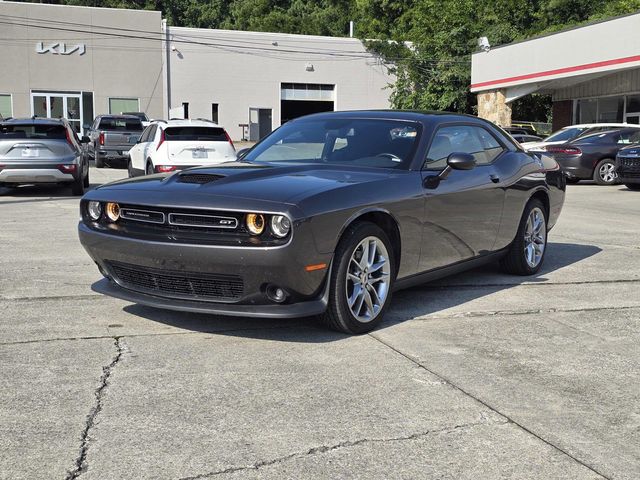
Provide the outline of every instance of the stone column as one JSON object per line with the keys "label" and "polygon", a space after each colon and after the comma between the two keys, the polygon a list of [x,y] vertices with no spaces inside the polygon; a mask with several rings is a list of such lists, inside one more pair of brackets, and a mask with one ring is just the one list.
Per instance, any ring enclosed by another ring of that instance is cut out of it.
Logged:
{"label": "stone column", "polygon": [[482,92],[477,94],[478,106],[478,116],[488,120],[502,127],[507,127],[511,126],[511,116],[512,112],[511,105],[506,103],[505,89],[499,89]]}

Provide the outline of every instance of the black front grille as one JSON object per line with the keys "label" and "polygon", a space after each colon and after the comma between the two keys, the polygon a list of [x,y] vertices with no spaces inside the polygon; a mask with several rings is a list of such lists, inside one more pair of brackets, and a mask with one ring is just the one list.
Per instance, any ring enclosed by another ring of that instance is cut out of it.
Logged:
{"label": "black front grille", "polygon": [[619,164],[620,166],[640,169],[640,158],[628,158],[620,157],[618,158]]}
{"label": "black front grille", "polygon": [[200,227],[215,228],[228,229],[234,229],[238,227],[238,220],[234,217],[210,215],[192,214],[171,213],[169,216],[169,221],[170,225]]}
{"label": "black front grille", "polygon": [[178,178],[178,182],[182,183],[205,184],[225,177],[222,175],[211,174],[197,173],[186,173],[184,174],[180,174]]}
{"label": "black front grille", "polygon": [[108,266],[116,281],[125,287],[146,293],[161,294],[172,297],[206,300],[227,301],[236,300],[242,297],[244,289],[242,277],[231,275],[215,274],[166,270],[147,267],[112,261],[107,261]]}

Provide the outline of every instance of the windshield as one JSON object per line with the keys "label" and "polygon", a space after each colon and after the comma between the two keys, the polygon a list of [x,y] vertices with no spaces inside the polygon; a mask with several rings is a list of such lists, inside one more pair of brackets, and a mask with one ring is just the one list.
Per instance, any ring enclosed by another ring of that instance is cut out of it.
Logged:
{"label": "windshield", "polygon": [[9,125],[0,125],[0,140],[9,139],[55,139],[66,140],[66,130],[63,125],[47,124],[13,124]]}
{"label": "windshield", "polygon": [[587,127],[567,127],[569,128],[562,129],[558,131],[553,133],[548,137],[543,140],[546,142],[564,142],[569,141],[577,137],[587,130]]}
{"label": "windshield", "polygon": [[381,119],[326,119],[295,121],[284,125],[249,152],[244,159],[249,161],[266,162],[324,163],[387,168],[407,168],[417,144],[419,125],[415,122]]}
{"label": "windshield", "polygon": [[165,130],[165,137],[166,141],[220,141],[227,142],[228,139],[223,128],[211,127],[204,127],[182,126],[180,127],[170,127]]}

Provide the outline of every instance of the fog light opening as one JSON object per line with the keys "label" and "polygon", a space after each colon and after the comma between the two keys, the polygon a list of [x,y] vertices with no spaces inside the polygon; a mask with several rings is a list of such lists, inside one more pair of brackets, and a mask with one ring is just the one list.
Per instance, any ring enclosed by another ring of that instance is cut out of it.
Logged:
{"label": "fog light opening", "polygon": [[266,294],[268,298],[272,301],[276,303],[282,303],[286,301],[289,295],[286,290],[282,288],[275,285],[268,285],[266,289]]}

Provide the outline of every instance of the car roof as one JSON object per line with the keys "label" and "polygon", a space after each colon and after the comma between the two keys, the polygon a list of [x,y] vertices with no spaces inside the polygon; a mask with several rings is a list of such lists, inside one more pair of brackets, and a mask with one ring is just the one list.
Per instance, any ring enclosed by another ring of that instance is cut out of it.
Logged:
{"label": "car roof", "polygon": [[320,119],[325,118],[329,119],[346,118],[360,118],[383,119],[408,120],[409,121],[421,122],[438,117],[441,121],[456,121],[467,120],[478,121],[494,125],[488,121],[479,117],[471,115],[450,112],[432,111],[410,110],[378,109],[380,110],[354,110],[325,112],[313,114],[297,118],[290,121],[303,121],[313,119]]}
{"label": "car roof", "polygon": [[134,115],[118,114],[106,114],[97,116],[101,119],[105,118],[110,119],[112,118],[117,119],[131,119],[140,120],[138,116]]}
{"label": "car roof", "polygon": [[161,120],[155,120],[151,123],[158,123],[164,125],[165,127],[178,126],[196,126],[209,127],[222,128],[221,125],[209,120],[203,119],[186,119],[182,120],[167,120],[169,121]]}
{"label": "car roof", "polygon": [[66,121],[64,119],[58,118],[34,117],[28,117],[26,118],[13,118],[1,121],[0,123],[5,124],[3,125],[20,124],[46,125],[64,125]]}
{"label": "car roof", "polygon": [[640,128],[640,125],[636,125],[627,123],[591,123],[587,124],[579,124],[562,127],[562,129],[577,128],[583,128],[604,127],[621,127]]}

